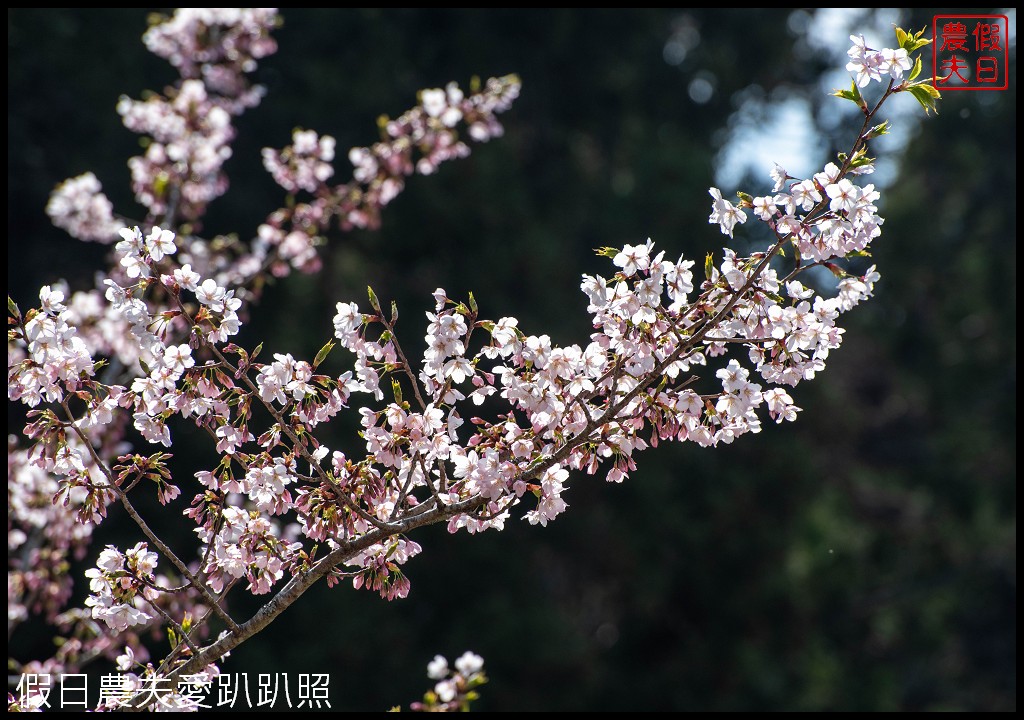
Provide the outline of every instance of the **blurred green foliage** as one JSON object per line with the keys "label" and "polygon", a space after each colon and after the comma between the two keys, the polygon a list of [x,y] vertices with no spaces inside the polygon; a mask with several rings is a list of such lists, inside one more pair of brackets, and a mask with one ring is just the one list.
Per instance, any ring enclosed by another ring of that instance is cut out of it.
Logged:
{"label": "blurred green foliage", "polygon": [[[1007,92],[949,93],[899,159],[899,178],[883,198],[884,233],[873,252],[883,276],[875,300],[851,314],[845,343],[822,376],[795,391],[800,420],[714,450],[670,445],[643,453],[633,479],[620,486],[578,476],[566,497],[572,510],[545,530],[514,520],[505,532],[472,537],[431,528],[416,537],[426,551],[406,568],[414,584],[410,599],[389,604],[366,592],[318,587],[224,664],[228,672],[330,672],[334,708],[379,710],[420,696],[432,654],[481,653],[491,680],[478,707],[495,710],[1015,710],[1015,327],[1015,45]],[[809,50],[792,15],[781,10],[404,10],[284,10],[279,53],[263,63],[256,77],[270,88],[265,104],[242,118],[229,172],[233,189],[211,209],[206,231],[249,234],[282,197],[260,165],[259,148],[285,145],[296,125],[335,135],[341,148],[374,142],[376,115],[406,110],[420,88],[516,71],[524,80],[523,96],[505,117],[507,134],[430,178],[416,178],[385,213],[382,231],[333,237],[323,274],[280,281],[265,296],[245,339],[311,357],[329,336],[334,302],[362,298],[367,283],[402,309],[405,343],[416,353],[432,289],[442,285],[453,298],[473,289],[487,316],[517,315],[524,330],[578,343],[589,333],[578,274],[609,269],[590,249],[652,238],[671,254],[700,259],[724,240],[706,221],[714,159],[730,115],[751,92],[805,94],[815,108],[830,101],[815,83],[827,61]],[[146,11],[9,10],[8,289],[24,305],[41,283],[67,276],[75,288],[89,285],[104,251],[71,240],[49,226],[43,211],[49,190],[64,178],[93,169],[120,212],[132,207],[125,161],[139,146],[114,113],[115,100],[173,80],[171,69],[140,46]],[[713,94],[704,105],[692,100],[687,87],[698,72],[713,78]],[[336,428],[331,446],[355,447],[352,425]],[[699,39],[670,64],[666,42]],[[928,25],[932,14],[916,10],[903,27]],[[765,192],[768,167],[743,189]]]}

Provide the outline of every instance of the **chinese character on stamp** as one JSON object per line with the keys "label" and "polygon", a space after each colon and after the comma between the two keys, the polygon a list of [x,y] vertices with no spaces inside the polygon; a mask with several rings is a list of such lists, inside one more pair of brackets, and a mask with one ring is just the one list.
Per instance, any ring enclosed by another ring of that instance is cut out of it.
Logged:
{"label": "chinese character on stamp", "polygon": [[1009,87],[1008,39],[1008,17],[1004,15],[986,15],[962,14],[958,15],[935,15],[933,21],[934,40],[933,45],[933,65],[934,85],[939,91],[960,90],[1005,90]]}

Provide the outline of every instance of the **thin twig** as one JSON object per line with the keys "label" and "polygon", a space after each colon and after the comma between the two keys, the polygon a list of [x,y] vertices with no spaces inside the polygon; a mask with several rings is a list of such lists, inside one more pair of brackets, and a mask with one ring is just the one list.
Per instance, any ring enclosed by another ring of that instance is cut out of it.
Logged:
{"label": "thin twig", "polygon": [[[93,460],[113,487],[127,513],[147,537],[158,549],[200,592],[207,601],[215,608],[218,615],[232,631],[236,631],[239,627],[223,609],[218,606],[209,589],[190,572],[187,567],[167,545],[155,534],[137,511],[121,488],[116,485],[113,478],[113,473],[99,457],[95,449],[86,437],[80,428],[72,423],[72,428],[86,446]],[[64,399],[60,402],[70,419],[74,418]]]}

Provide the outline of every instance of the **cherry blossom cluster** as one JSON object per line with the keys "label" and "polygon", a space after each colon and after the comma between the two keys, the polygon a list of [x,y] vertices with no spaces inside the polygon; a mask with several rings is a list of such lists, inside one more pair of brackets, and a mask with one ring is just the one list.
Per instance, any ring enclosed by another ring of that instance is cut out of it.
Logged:
{"label": "cherry blossom cluster", "polygon": [[[223,194],[229,185],[221,167],[231,155],[230,145],[235,133],[231,118],[258,104],[265,92],[261,86],[251,86],[245,74],[255,71],[256,60],[276,52],[276,43],[269,33],[279,22],[276,9],[183,8],[153,25],[143,38],[150,51],[170,61],[182,74],[178,84],[141,101],[122,96],[116,107],[126,128],[149,137],[145,154],[128,160],[136,200],[148,210],[147,218],[174,225],[176,219],[198,223],[209,202]],[[112,223],[112,206],[91,172],[58,186],[46,210],[55,224],[79,239],[112,243],[120,226]]]}
{"label": "cherry blossom cluster", "polygon": [[420,104],[395,119],[381,119],[383,140],[371,146],[352,148],[347,155],[354,168],[352,181],[334,186],[327,184],[334,172],[335,139],[309,130],[295,130],[292,144],[280,150],[264,148],[263,164],[282,188],[293,194],[304,191],[315,196],[307,202],[292,202],[271,214],[260,227],[250,255],[242,258],[230,270],[231,282],[244,283],[268,265],[273,275],[286,275],[293,269],[313,273],[321,267],[316,248],[326,243],[325,234],[333,222],[343,231],[358,228],[379,228],[381,212],[405,188],[405,179],[413,174],[430,175],[444,162],[468,156],[471,148],[458,132],[463,125],[470,139],[480,143],[502,135],[503,129],[496,116],[510,108],[520,91],[520,82],[516,75],[490,79],[468,96],[453,82],[444,89],[431,89],[420,92]]}
{"label": "cherry blossom cluster", "polygon": [[[48,662],[23,664],[25,672],[74,672],[96,657],[149,657],[134,629],[158,628],[172,619],[150,612],[162,603],[175,618],[203,617],[215,591],[224,591],[244,574],[253,592],[264,592],[304,560],[273,520],[238,509],[241,496],[267,512],[290,509],[291,498],[283,490],[296,461],[269,457],[222,490],[210,475],[209,493],[231,493],[217,521],[225,531],[199,537],[208,542],[205,562],[173,560],[179,571],[174,579],[158,578],[164,586],[186,582],[183,593],[149,592],[163,600],[150,608],[112,601],[111,555],[91,571],[95,588],[88,607],[58,614],[71,594],[70,559],[81,559],[95,526],[118,498],[137,522],[142,523],[126,495],[141,484],[154,488],[158,501],[168,505],[181,493],[165,463],[170,454],[130,455],[125,433],[132,425],[146,441],[170,445],[169,416],[179,413],[210,429],[219,452],[230,453],[253,438],[222,418],[231,417],[210,362],[192,374],[195,347],[224,342],[237,331],[241,298],[253,296],[242,285],[271,267],[280,274],[282,261],[310,271],[318,266],[298,232],[282,243],[257,239],[248,250],[154,227],[147,236],[118,219],[96,176],[88,173],[58,186],[47,209],[55,224],[82,240],[116,243],[113,268],[97,290],[70,294],[63,285],[42,288],[39,307],[24,314],[10,302],[9,397],[30,407],[61,406],[31,413],[25,434],[35,443],[31,451],[19,450],[12,436],[9,449],[9,630],[33,613],[43,613],[64,634],[58,654]],[[268,32],[280,22],[272,9],[181,9],[146,32],[146,45],[180,69],[181,83],[143,102],[123,98],[118,108],[128,127],[151,136],[146,155],[130,160],[135,190],[151,221],[197,229],[207,203],[227,188],[221,164],[230,155],[231,117],[258,103],[264,92],[246,81],[256,62],[277,49]],[[379,223],[379,209],[401,189],[415,150],[435,162],[469,153],[458,137],[452,110],[440,124],[417,108],[390,125],[390,141],[372,147],[378,157],[394,156],[372,175],[357,161],[357,181],[328,189],[334,141],[308,132],[294,136],[295,158],[307,158],[311,178],[288,190],[319,191],[330,205],[332,193],[349,205],[343,227],[371,225],[359,220],[357,208]],[[489,80],[481,92],[451,100],[470,124],[469,136],[479,142],[502,132],[493,115],[508,108],[518,91],[518,80]],[[396,598],[409,590],[396,565],[419,551],[417,544],[400,540],[390,560],[377,563],[376,554],[352,562],[366,571],[332,574],[329,583],[345,575]],[[296,415],[311,428],[343,407],[348,391],[341,384],[324,404],[305,402]],[[312,219],[300,203],[289,217],[328,225],[330,215]],[[301,361],[286,371],[302,374],[310,365]],[[296,160],[288,170],[302,176],[306,166]],[[192,265],[204,271],[220,270],[216,278],[199,276]],[[200,621],[192,634],[202,638],[207,631]],[[295,534],[301,525],[291,522],[283,532]],[[186,514],[203,517],[202,503]],[[274,229],[269,223],[260,230],[263,239]],[[302,384],[289,376],[290,393]],[[189,314],[182,301],[201,311]],[[152,538],[165,556],[171,551]]]}
{"label": "cherry blossom cluster", "polygon": [[[843,308],[838,298],[825,299],[792,278],[808,266],[798,266],[783,280],[767,261],[786,243],[799,249],[813,222],[803,215],[796,230],[765,213],[778,241],[769,251],[744,258],[727,249],[719,266],[709,265],[697,298],[691,260],[668,260],[651,242],[602,251],[619,270],[612,277],[584,276],[583,284],[595,330],[588,345],[556,346],[545,336],[525,335],[514,318],[479,320],[475,301],[455,302],[438,288],[428,320],[425,351],[419,372],[407,360],[395,335],[395,316],[388,321],[371,291],[372,313],[362,314],[355,303],[338,303],[333,328],[340,344],[355,355],[354,371],[333,377],[316,374],[316,365],[278,354],[273,363],[232,367],[217,349],[239,330],[234,293],[184,267],[156,276],[152,268],[177,252],[174,234],[157,227],[144,237],[139,228],[125,229],[116,250],[125,275],[136,282],[125,287],[108,278],[107,300],[129,327],[148,372],[127,388],[91,382],[94,365],[72,327],[61,324],[62,296],[44,287],[40,310],[30,311],[22,324],[29,356],[12,376],[14,389],[39,376],[52,380],[36,393],[20,392],[28,403],[43,395],[55,401],[89,383],[95,397],[132,411],[135,428],[150,442],[171,446],[169,416],[191,416],[211,433],[226,460],[218,471],[196,474],[203,488],[185,513],[197,521],[206,584],[216,593],[245,576],[253,593],[266,593],[288,573],[299,574],[309,558],[298,535],[344,549],[355,587],[368,586],[389,599],[406,595],[410,584],[398,567],[421,550],[394,529],[393,521],[433,513],[448,519],[450,531],[501,528],[515,505],[529,492],[537,502],[524,516],[531,524],[547,524],[569,507],[563,497],[571,469],[594,473],[606,461],[608,480],[621,482],[635,466],[634,453],[662,440],[690,440],[709,446],[761,429],[756,409],[764,403],[774,420],[793,419],[797,411],[786,391],[763,391],[736,357],[716,372],[721,392],[697,393],[683,374],[725,353],[727,342],[745,344],[750,362],[766,381],[793,385],[815,374],[842,338],[834,321]],[[361,408],[367,456],[356,464],[335,452],[329,471],[319,466],[329,450],[297,441],[295,431],[327,420],[358,391],[382,401],[384,376],[391,376],[395,401],[378,410]],[[111,573],[122,572],[124,562],[112,549],[91,574],[93,616],[118,629],[152,618],[112,592]],[[189,344],[168,345],[153,329],[160,326],[141,296],[158,288],[175,298],[193,344],[208,349],[215,358],[197,366]],[[471,437],[460,442],[464,400],[477,407],[494,394],[510,406],[495,422],[473,416]],[[249,430],[249,408],[258,398],[278,422],[258,438]],[[873,272],[842,286],[847,306],[870,294]],[[404,373],[421,408],[417,413],[400,397],[398,376]],[[712,191],[723,232],[736,208]],[[156,477],[158,499],[166,503],[178,496],[178,488]],[[825,209],[821,200],[808,210],[846,219],[856,208]],[[298,528],[283,529],[271,518],[295,511]],[[131,474],[130,464],[118,457],[116,485]],[[474,354],[469,351],[474,329],[488,337]],[[296,456],[310,463],[314,475],[299,474]],[[375,324],[384,326],[379,338],[370,334]],[[66,463],[82,476],[81,461]],[[281,456],[271,452],[281,445],[291,448]],[[256,453],[245,449],[254,441],[263,448]],[[832,243],[827,259],[839,259]]]}
{"label": "cherry blossom cluster", "polygon": [[347,565],[362,568],[354,574],[353,585],[357,590],[363,587],[377,592],[384,598],[390,600],[407,597],[411,587],[411,583],[398,566],[421,552],[421,547],[415,542],[401,538],[385,544],[377,543],[367,548],[346,561]]}
{"label": "cherry blossom cluster", "polygon": [[231,114],[240,114],[241,108],[255,107],[265,93],[262,87],[249,85],[244,76],[254,71],[258,60],[277,52],[277,43],[269,33],[281,23],[276,9],[272,8],[178,8],[172,16],[152,25],[142,38],[150,52],[166,59],[176,68],[184,79],[199,79],[211,92],[216,94]]}
{"label": "cherry blossom cluster", "polygon": [[888,76],[895,80],[900,80],[906,72],[911,70],[912,64],[908,50],[902,47],[897,49],[887,48],[875,51],[867,46],[863,35],[851,35],[850,38],[853,43],[847,54],[851,59],[845,69],[855,74],[855,79],[858,86],[863,88],[873,81],[882,81],[883,76]]}
{"label": "cherry blossom cluster", "polygon": [[[72,593],[73,578],[68,573],[70,563],[84,558],[94,528],[94,524],[77,522],[75,515],[86,499],[86,491],[77,487],[66,495],[66,504],[52,502],[60,489],[56,476],[30,461],[27,451],[17,448],[9,437],[8,460],[8,548],[10,560],[8,575],[8,620],[10,628],[27,619],[30,613],[42,615],[52,623],[66,605]],[[30,538],[43,540],[29,542]]]}
{"label": "cherry blossom cluster", "polygon": [[[20,400],[32,408],[43,402],[58,402],[64,399],[65,387],[74,392],[82,375],[92,375],[95,365],[85,341],[79,337],[74,326],[68,323],[67,308],[64,304],[64,291],[44,285],[39,292],[40,308],[24,317],[24,356],[19,352],[9,357],[9,400]],[[18,360],[17,372],[10,372],[11,363]]]}
{"label": "cherry blossom cluster", "polygon": [[231,157],[230,145],[235,132],[229,111],[208,93],[206,85],[201,80],[186,80],[167,98],[157,95],[142,101],[122,97],[116,108],[128,130],[152,137],[144,155],[134,157],[129,160],[135,199],[154,216],[171,217],[178,216],[187,221],[196,221],[203,215],[207,204],[227,191],[228,183],[221,166]]}
{"label": "cherry blossom cluster", "polygon": [[146,543],[141,542],[123,554],[111,545],[101,552],[95,568],[86,571],[91,593],[85,604],[92,608],[93,617],[102,620],[113,629],[122,631],[132,626],[142,624],[152,619],[139,605],[157,594],[152,585],[158,558],[156,554],[147,550]]}
{"label": "cherry blossom cluster", "polygon": [[[195,362],[187,338],[191,335],[218,342],[237,332],[238,311],[246,289],[227,290],[229,279],[242,284],[270,267],[279,274],[292,265],[308,270],[319,267],[307,232],[293,232],[279,239],[272,224],[282,221],[282,211],[271,216],[250,249],[232,254],[229,243],[218,242],[219,249],[190,233],[178,238],[180,264],[172,262],[175,235],[155,227],[148,236],[122,226],[95,176],[89,173],[59,185],[47,209],[55,223],[80,239],[116,243],[114,268],[99,290],[68,294],[62,286],[43,289],[40,312],[28,315],[24,344],[9,347],[9,369],[24,363],[24,373],[10,372],[9,398],[34,406],[87,392],[81,384],[108,361],[131,372],[125,384],[90,385],[93,395],[76,423],[100,457],[111,459],[125,448],[124,432],[131,425],[148,441],[171,445],[168,416],[174,412],[211,422],[225,408],[213,383],[201,375],[187,396],[174,385]],[[181,70],[182,83],[144,102],[122,99],[119,110],[130,128],[153,136],[146,155],[131,161],[136,190],[150,217],[193,219],[194,230],[207,202],[227,188],[221,168],[233,137],[230,116],[258,103],[263,88],[251,87],[245,78],[259,59],[276,51],[269,31],[279,22],[275,10],[181,9],[145,33],[146,45]],[[11,447],[9,477],[24,479],[11,494],[11,548],[27,548],[11,565],[8,585],[12,624],[46,608],[51,619],[71,593],[65,557],[82,552],[91,534],[92,521],[100,519],[115,495],[79,437],[48,415],[32,425],[37,444],[34,456]],[[329,205],[335,194],[350,205],[343,226],[362,225],[358,211],[378,220],[380,207],[396,195],[411,167],[414,150],[443,160],[440,148],[456,146],[460,157],[469,151],[456,137],[455,120],[468,117],[471,137],[480,141],[502,133],[494,115],[508,108],[518,91],[517,80],[489,80],[482,91],[463,99],[451,85],[449,92],[461,109],[448,111],[443,124],[418,109],[389,124],[393,148],[384,143],[351,152],[394,158],[370,172],[358,161],[355,182],[332,189],[323,184],[332,175],[334,140],[308,131],[296,134],[287,169],[274,175],[290,190],[319,191]],[[390,561],[366,576],[370,586],[394,594],[408,587],[388,568]],[[239,518],[229,525],[262,549],[270,547],[266,522],[247,523]],[[181,492],[158,462],[152,477],[160,503],[169,503]],[[312,425],[335,414],[344,404],[344,385],[311,415],[298,414]],[[233,451],[237,442],[251,440],[227,422],[215,428],[218,452]],[[251,587],[266,588],[280,578],[280,563],[271,559],[264,570],[249,572]],[[174,302],[186,290],[208,311],[187,323]],[[331,215],[310,216],[313,206],[300,203],[287,213],[308,230],[310,220],[325,228]],[[231,577],[237,566],[221,551],[211,555],[208,569],[216,578]],[[137,473],[153,470],[136,457],[115,474]],[[70,527],[78,529],[49,539],[42,547],[28,538]],[[151,284],[163,282],[163,293],[140,299]],[[289,188],[286,175],[302,176],[308,170],[309,178]],[[192,265],[219,274],[201,279]],[[63,500],[55,505],[42,501],[59,493]],[[62,442],[60,456],[52,449]]]}
{"label": "cherry blossom cluster", "polygon": [[[248,589],[255,595],[267,594],[282,577],[290,565],[287,560],[299,549],[295,544],[278,539],[279,529],[274,522],[258,514],[253,514],[241,507],[224,507],[218,520],[222,530],[215,534],[201,525],[199,535],[200,539],[211,547],[205,569],[212,589],[219,593],[234,580],[245,577],[248,582]],[[258,486],[250,494],[258,494],[275,488],[274,476],[265,486]],[[284,487],[281,478],[277,478],[277,487]],[[279,495],[273,502],[279,502]]]}
{"label": "cherry blossom cluster", "polygon": [[[394,328],[371,295],[372,313],[360,313],[355,303],[338,303],[334,336],[355,355],[354,372],[342,378],[348,390],[383,397],[381,370],[416,382],[417,411],[400,398],[377,411],[361,410],[368,456],[359,463],[346,462],[337,477],[339,487],[350,488],[369,482],[376,492],[350,496],[367,503],[366,512],[379,518],[396,516],[395,502],[405,503],[405,513],[420,513],[423,506],[454,507],[470,502],[481,510],[450,515],[448,528],[475,531],[503,526],[511,508],[530,492],[538,501],[523,517],[533,524],[545,524],[567,509],[563,496],[572,469],[594,474],[604,462],[609,481],[622,481],[635,466],[634,453],[662,440],[691,440],[703,446],[732,441],[741,434],[760,431],[757,409],[763,404],[774,421],[793,420],[798,410],[786,390],[757,385],[739,358],[731,358],[716,373],[722,391],[700,393],[686,373],[726,353],[727,343],[745,346],[748,361],[765,382],[792,386],[822,370],[829,351],[839,346],[843,331],[834,324],[840,313],[870,295],[877,273],[845,277],[838,296],[827,299],[804,287],[795,276],[820,261],[796,267],[785,279],[767,262],[784,244],[801,245],[801,234],[778,231],[776,247],[743,259],[727,249],[719,267],[710,267],[696,298],[692,261],[667,259],[651,242],[603,251],[620,270],[611,278],[584,276],[583,284],[596,331],[587,345],[556,346],[547,335],[525,335],[516,319],[479,320],[473,299],[469,305],[451,300],[442,288],[436,291],[434,312],[427,312],[426,348],[420,368],[411,367],[396,340]],[[469,440],[461,441],[464,407],[480,406],[492,395],[509,406],[494,422],[473,416]],[[469,350],[474,329],[489,336],[474,353]],[[361,531],[353,521],[342,535],[348,539]],[[380,337],[374,340],[373,325],[383,325]]]}
{"label": "cherry blossom cluster", "polygon": [[87,172],[82,175],[66,180],[55,189],[46,207],[47,214],[56,226],[82,241],[91,241],[107,244],[114,242],[123,224],[114,219],[112,203],[102,191],[102,185],[93,173]]}
{"label": "cherry blossom cluster", "polygon": [[[212,402],[201,395],[186,401],[172,389],[183,373],[194,364],[188,344],[165,344],[173,318],[154,316],[136,294],[155,281],[151,267],[176,252],[173,233],[155,227],[145,238],[137,229],[125,229],[115,249],[120,274],[136,282],[125,287],[107,279],[108,313],[120,317],[116,327],[124,333],[123,346],[147,374],[133,380],[130,389],[118,384],[100,384],[93,379],[103,363],[95,361],[89,347],[97,328],[89,323],[77,324],[85,314],[64,303],[64,290],[46,285],[40,290],[40,306],[22,315],[16,305],[10,305],[12,328],[9,347],[9,398],[34,408],[42,404],[60,405],[65,419],[48,410],[32,410],[24,432],[35,444],[30,451],[9,448],[9,548],[24,551],[12,557],[8,578],[10,622],[16,624],[30,612],[44,612],[52,620],[71,592],[67,563],[71,557],[80,558],[96,524],[102,520],[120,488],[132,489],[142,479],[153,481],[159,501],[166,504],[180,494],[162,463],[166,456],[119,456],[113,472],[100,456],[124,448],[124,428],[132,423],[145,439],[170,445],[170,434],[165,422],[168,403],[174,402],[177,412],[204,415]],[[108,553],[93,572],[88,615],[65,614],[58,624],[67,627],[102,619],[116,632],[157,618],[133,603],[137,587],[119,579],[124,560]],[[192,331],[221,343],[237,330],[237,302],[232,292],[205,281],[187,268],[178,268],[165,280],[180,295],[182,288],[193,291],[200,311]],[[94,632],[87,652],[79,642],[65,642],[57,659],[60,671],[75,669],[78,656],[108,655],[110,638]],[[138,582],[148,581],[150,555],[129,552],[128,565]],[[184,605],[171,597],[183,612],[197,613],[184,595]],[[164,595],[155,591],[146,596],[150,600]]]}
{"label": "cherry blossom cluster", "polygon": [[[208,204],[228,190],[223,164],[230,156],[235,133],[232,117],[257,104],[264,93],[260,86],[250,86],[245,75],[255,69],[256,60],[275,52],[276,45],[268,32],[280,22],[274,10],[180,9],[172,17],[151,27],[145,37],[148,48],[171,61],[183,75],[178,85],[140,101],[122,97],[117,108],[127,128],[150,137],[145,154],[129,159],[136,199],[147,208],[147,222],[167,226],[186,220],[190,233],[179,236],[183,261],[223,285],[238,285],[240,298],[255,292],[243,289],[267,271],[280,277],[294,270],[310,273],[320,270],[319,250],[332,223],[344,232],[356,228],[379,228],[382,209],[403,190],[407,176],[432,174],[442,162],[467,156],[471,150],[459,131],[464,127],[468,139],[481,143],[504,133],[496,116],[509,108],[519,94],[520,82],[515,76],[489,79],[468,96],[452,82],[443,90],[422,90],[419,105],[393,120],[381,121],[382,141],[371,146],[352,148],[347,154],[354,167],[352,181],[334,186],[327,184],[334,174],[335,139],[311,130],[295,130],[292,144],[280,150],[263,149],[264,166],[291,197],[283,207],[269,215],[248,245],[224,235],[212,243],[195,235]],[[98,180],[90,173],[67,181],[56,189],[46,210],[55,224],[81,239],[113,244],[124,222],[118,222]],[[303,191],[314,197],[298,202],[294,195]]]}
{"label": "cherry blossom cluster", "polygon": [[410,709],[415,712],[453,712],[469,710],[472,702],[478,698],[477,689],[488,681],[483,671],[484,659],[471,651],[466,651],[455,661],[453,670],[444,656],[436,655],[427,667],[428,678],[437,681],[433,689],[426,692],[422,701],[411,704]]}
{"label": "cherry blossom cluster", "polygon": [[264,147],[262,155],[264,166],[278,184],[292,194],[302,190],[313,193],[335,173],[332,164],[334,159],[336,140],[330,136],[319,137],[315,131],[297,130],[293,132],[293,144],[279,151]]}

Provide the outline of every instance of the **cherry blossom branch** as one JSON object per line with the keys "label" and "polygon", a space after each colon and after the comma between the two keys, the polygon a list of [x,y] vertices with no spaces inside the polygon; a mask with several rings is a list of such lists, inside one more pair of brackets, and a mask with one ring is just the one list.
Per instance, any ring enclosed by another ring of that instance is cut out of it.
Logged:
{"label": "cherry blossom branch", "polygon": [[[213,643],[199,650],[187,661],[164,676],[169,680],[196,672],[222,657],[264,629],[303,594],[334,567],[353,557],[358,551],[386,539],[390,535],[377,528],[346,547],[344,543],[325,557],[312,569],[306,573],[294,577],[249,620],[241,624],[237,630],[223,636]],[[426,515],[399,521],[394,524],[397,533],[405,534],[416,528],[442,521],[447,518],[473,509],[481,499],[472,498],[443,509],[439,508]],[[128,707],[140,709],[153,701],[152,697],[146,698],[144,693],[137,696]]]}
{"label": "cherry blossom branch", "polygon": [[[392,302],[392,315],[390,320],[387,320],[378,305],[376,309],[378,314],[377,317],[381,323],[385,326],[392,337],[392,341],[399,358],[402,364],[402,370],[409,380],[416,400],[420,409],[424,411],[427,409],[427,405],[422,396],[420,389],[420,384],[412,370],[412,366],[405,354],[398,340],[395,330],[395,325],[397,318],[397,307]],[[376,299],[371,290],[371,302],[375,302]]]}
{"label": "cherry blossom branch", "polygon": [[[711,221],[728,236],[753,213],[775,236],[766,249],[743,258],[727,247],[718,263],[708,256],[696,298],[690,260],[667,261],[652,242],[598,250],[618,268],[612,278],[583,276],[595,330],[587,347],[553,345],[548,336],[526,335],[513,317],[481,321],[473,294],[462,304],[437,289],[419,373],[398,341],[396,307],[387,318],[371,289],[372,314],[362,314],[355,303],[338,303],[333,334],[354,357],[353,369],[335,378],[316,372],[335,342],[330,341],[311,363],[278,353],[268,364],[229,341],[240,330],[244,287],[264,275],[316,270],[320,234],[336,219],[343,229],[377,224],[377,214],[403,187],[404,178],[469,152],[456,128],[481,141],[501,133],[495,117],[519,94],[517,78],[493,79],[467,96],[455,86],[422,92],[418,107],[383,125],[383,142],[349,153],[356,169],[353,183],[330,187],[335,141],[303,129],[287,149],[263,152],[266,167],[290,195],[286,207],[270,215],[249,253],[160,227],[121,229],[111,274],[103,282],[107,313],[125,331],[123,342],[100,339],[90,328],[99,320],[65,304],[63,291],[44,286],[38,307],[24,314],[9,301],[9,397],[31,407],[26,433],[36,445],[24,458],[59,477],[56,495],[85,523],[96,523],[116,496],[147,539],[189,582],[180,589],[155,578],[158,556],[142,541],[126,553],[109,546],[87,573],[92,593],[85,603],[115,634],[156,619],[138,607],[139,598],[152,605],[178,642],[148,679],[163,683],[202,671],[268,625],[322,577],[331,585],[345,577],[390,599],[407,595],[410,582],[399,567],[421,550],[408,533],[444,521],[450,532],[501,529],[513,508],[534,494],[538,502],[522,516],[532,524],[547,524],[568,507],[562,497],[571,469],[595,474],[604,462],[609,481],[620,482],[635,468],[634,453],[649,446],[639,433],[649,428],[652,445],[669,438],[714,445],[760,429],[763,406],[774,421],[794,420],[799,409],[784,388],[814,376],[843,338],[836,318],[873,294],[874,266],[859,277],[842,268],[881,233],[874,185],[856,186],[849,178],[872,170],[866,142],[889,128],[871,124],[888,97],[907,90],[928,107],[909,54],[928,42],[898,30],[899,50],[874,51],[856,38],[849,54],[858,79],[838,96],[856,102],[866,116],[849,153],[804,181],[776,166],[772,194],[729,202],[713,187]],[[165,27],[150,38],[181,66],[182,82],[152,103],[122,102],[126,125],[154,135],[157,151],[133,160],[133,182],[152,219],[198,223],[208,203],[227,188],[219,163],[186,152],[162,185],[154,179],[165,149],[187,137],[224,149],[233,136],[229,118],[260,99],[243,75],[269,48],[266,32],[275,16],[200,10],[175,16],[188,30],[182,40]],[[129,421],[148,443],[173,446],[169,418],[192,418],[218,446],[219,465],[195,474],[202,488],[186,511],[206,546],[195,574],[148,527],[127,497],[145,479],[154,480],[161,504],[178,497],[162,452],[109,459],[110,438],[121,439]],[[382,382],[390,378],[395,398],[383,407],[359,407],[366,457],[352,460],[322,445],[315,431],[363,392],[383,402]],[[114,218],[94,179],[83,176],[54,196],[55,215],[98,240]],[[245,622],[235,623],[219,603],[243,576],[254,594],[277,592]],[[720,359],[721,392],[694,392],[690,367],[722,356],[733,343],[747,346],[749,369],[737,358]],[[827,298],[794,278],[819,264],[839,277],[836,296]],[[105,355],[134,375],[129,388],[94,380]],[[218,50],[221,39],[246,26],[244,61],[236,65]],[[494,395],[508,406],[494,421],[468,414],[468,440],[462,413]],[[891,79],[878,102],[869,108],[859,89],[887,74]],[[455,707],[459,683],[454,678],[436,685],[439,707]],[[198,632],[212,614],[229,629],[203,647]],[[197,624],[178,623],[191,613],[188,586],[208,604]],[[254,408],[263,407],[272,422],[257,439],[250,431]],[[789,274],[771,267],[788,244],[795,255]],[[141,691],[120,709],[141,709],[156,698]],[[411,383],[417,411],[401,398],[402,375]],[[214,358],[197,367],[193,350]],[[94,482],[87,460],[108,484]],[[369,329],[377,322],[384,329],[375,341]],[[84,404],[77,416],[69,402],[72,397]],[[61,405],[66,422],[47,407]],[[757,372],[771,389],[749,379]]]}
{"label": "cherry blossom branch", "polygon": [[233,631],[237,631],[238,626],[230,616],[219,605],[208,588],[193,575],[185,564],[177,556],[153,531],[134,507],[128,498],[115,481],[112,472],[99,457],[91,443],[74,421],[74,416],[65,400],[60,403],[71,422],[71,428],[83,443],[96,465],[102,471],[108,482],[108,486],[115,492],[128,515],[143,533],[189,582],[203,597],[221,620]]}

